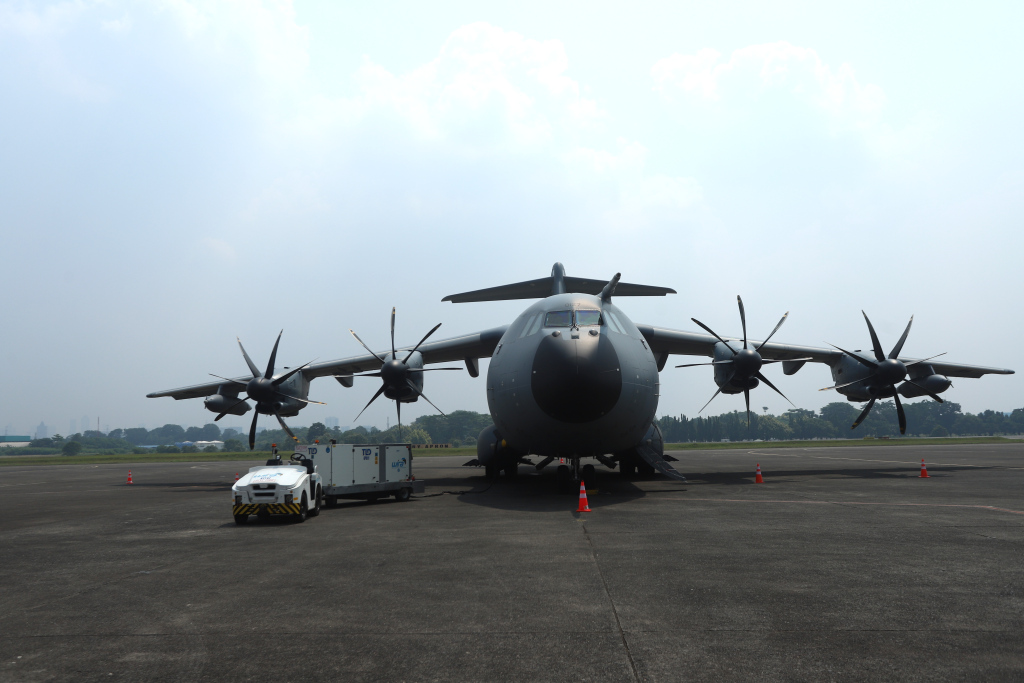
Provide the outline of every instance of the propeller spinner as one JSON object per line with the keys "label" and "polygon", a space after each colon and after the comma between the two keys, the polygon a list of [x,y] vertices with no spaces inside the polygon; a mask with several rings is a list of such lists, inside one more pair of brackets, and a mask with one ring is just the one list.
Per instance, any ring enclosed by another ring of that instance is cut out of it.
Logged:
{"label": "propeller spinner", "polygon": [[[791,401],[760,372],[763,365],[779,362],[779,360],[763,360],[758,352],[779,329],[788,317],[788,312],[784,314],[779,322],[765,340],[752,349],[748,341],[744,307],[741,297],[737,297],[743,332],[743,348],[739,350],[734,349],[721,337],[707,326],[693,317],[691,320],[716,338],[733,354],[731,358],[712,362],[678,365],[679,368],[712,365],[730,365],[731,372],[723,385],[734,383],[743,386],[746,407],[748,428],[750,423],[750,389],[756,386],[754,379],[761,381],[793,405]],[[722,390],[721,385],[710,400],[701,409],[701,413]],[[809,358],[791,359],[797,361],[812,360]]]}

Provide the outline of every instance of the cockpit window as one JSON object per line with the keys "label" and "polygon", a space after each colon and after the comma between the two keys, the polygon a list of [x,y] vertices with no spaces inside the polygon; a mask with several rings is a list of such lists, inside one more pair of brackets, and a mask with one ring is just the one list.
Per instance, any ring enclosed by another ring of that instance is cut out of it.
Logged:
{"label": "cockpit window", "polygon": [[545,327],[570,327],[572,324],[572,310],[563,310],[561,311],[552,311],[547,313],[545,319]]}
{"label": "cockpit window", "polygon": [[597,326],[601,325],[601,312],[597,310],[578,310],[576,313],[576,326]]}

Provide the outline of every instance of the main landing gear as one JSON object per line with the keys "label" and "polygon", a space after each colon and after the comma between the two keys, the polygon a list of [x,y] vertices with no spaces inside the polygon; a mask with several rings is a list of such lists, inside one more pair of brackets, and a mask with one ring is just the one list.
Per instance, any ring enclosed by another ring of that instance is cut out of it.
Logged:
{"label": "main landing gear", "polygon": [[556,477],[559,490],[563,492],[577,492],[581,481],[585,483],[589,481],[591,486],[596,485],[596,468],[591,464],[582,465],[579,457],[567,458],[568,464],[559,465],[556,471]]}

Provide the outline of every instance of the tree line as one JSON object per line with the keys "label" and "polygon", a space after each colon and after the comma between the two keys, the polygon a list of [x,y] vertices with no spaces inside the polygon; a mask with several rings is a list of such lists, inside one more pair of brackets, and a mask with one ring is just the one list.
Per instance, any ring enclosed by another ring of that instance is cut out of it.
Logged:
{"label": "tree line", "polygon": [[[709,417],[663,416],[656,419],[667,443],[761,440],[792,440],[899,436],[898,419],[893,401],[876,403],[868,419],[853,432],[850,427],[862,408],[841,402],[830,403],[819,410],[791,409],[780,415],[751,413],[749,428],[745,412],[737,411]],[[223,451],[236,452],[248,450],[248,434],[232,428],[222,429],[213,422],[200,427],[169,424],[150,430],[142,428],[116,429],[106,434],[93,430],[64,437],[60,435],[32,441],[27,448],[3,449],[8,454],[147,453],[145,446],[155,447],[158,452],[197,452],[199,447],[179,444],[200,441],[224,441]],[[461,410],[444,415],[426,415],[403,427],[394,426],[386,430],[365,426],[343,431],[319,423],[292,429],[301,443],[326,442],[332,439],[339,443],[446,443],[455,446],[474,446],[479,433],[492,423],[490,415]],[[1024,408],[1015,409],[1010,415],[988,409],[977,414],[963,413],[958,403],[921,401],[904,405],[908,423],[907,436],[974,436],[1024,433]],[[283,430],[268,430],[257,433],[256,450],[267,451],[276,443],[284,452],[293,442]],[[203,450],[217,451],[212,445]]]}

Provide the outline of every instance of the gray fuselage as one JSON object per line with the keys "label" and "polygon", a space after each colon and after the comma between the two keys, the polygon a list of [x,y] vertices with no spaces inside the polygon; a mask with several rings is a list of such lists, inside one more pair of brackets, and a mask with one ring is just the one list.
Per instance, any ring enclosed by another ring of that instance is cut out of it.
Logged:
{"label": "gray fuselage", "polygon": [[529,307],[509,327],[491,357],[486,384],[489,409],[499,433],[513,451],[556,457],[588,456],[612,453],[632,448],[641,442],[655,417],[660,388],[656,361],[643,336],[629,318],[611,303],[589,294],[569,293],[550,296]]}

